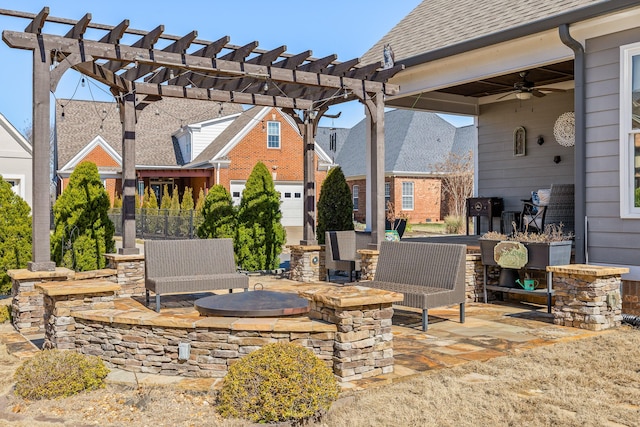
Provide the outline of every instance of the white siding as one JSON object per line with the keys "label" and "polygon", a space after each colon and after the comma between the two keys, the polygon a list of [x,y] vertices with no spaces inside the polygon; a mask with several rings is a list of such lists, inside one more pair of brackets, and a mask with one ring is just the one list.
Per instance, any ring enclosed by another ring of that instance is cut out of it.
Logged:
{"label": "white siding", "polygon": [[225,118],[204,124],[200,127],[193,130],[193,160],[208,146],[230,125],[237,116],[233,115],[232,118]]}

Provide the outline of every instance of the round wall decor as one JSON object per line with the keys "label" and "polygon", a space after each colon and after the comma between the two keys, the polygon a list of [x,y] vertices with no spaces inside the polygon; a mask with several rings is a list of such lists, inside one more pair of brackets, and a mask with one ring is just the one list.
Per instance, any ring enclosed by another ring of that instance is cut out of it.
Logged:
{"label": "round wall decor", "polygon": [[574,112],[567,112],[560,115],[556,121],[553,130],[554,136],[557,142],[561,145],[566,147],[570,147],[575,145],[575,117]]}

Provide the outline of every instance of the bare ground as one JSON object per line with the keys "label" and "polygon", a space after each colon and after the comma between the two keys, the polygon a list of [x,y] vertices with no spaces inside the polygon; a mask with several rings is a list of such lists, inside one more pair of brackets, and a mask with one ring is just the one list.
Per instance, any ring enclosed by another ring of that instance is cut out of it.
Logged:
{"label": "bare ground", "polygon": [[[640,330],[624,326],[618,330],[589,338],[547,346],[485,362],[473,362],[453,368],[435,370],[398,383],[344,394],[317,426],[482,426],[640,426]],[[19,362],[0,345],[0,425],[33,426],[251,426],[247,422],[236,420],[222,420],[215,411],[215,395],[207,393],[191,393],[170,388],[125,388],[116,386],[59,400],[28,402],[12,394],[12,375]]]}

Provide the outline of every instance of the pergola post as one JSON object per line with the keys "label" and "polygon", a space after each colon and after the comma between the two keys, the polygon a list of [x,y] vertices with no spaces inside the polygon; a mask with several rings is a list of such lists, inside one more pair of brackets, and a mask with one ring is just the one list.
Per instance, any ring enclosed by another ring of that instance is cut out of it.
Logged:
{"label": "pergola post", "polygon": [[379,92],[374,95],[373,99],[365,101],[368,130],[367,153],[366,157],[369,162],[367,168],[369,178],[366,188],[367,192],[366,197],[369,206],[370,212],[367,216],[371,221],[370,227],[372,234],[371,240],[372,244],[378,247],[384,238],[385,224],[385,164],[384,141],[384,101],[383,93]]}
{"label": "pergola post", "polygon": [[32,169],[33,194],[32,231],[32,260],[27,267],[29,271],[55,271],[55,263],[51,261],[50,230],[50,173],[51,163],[50,140],[50,68],[51,58],[43,42],[33,52],[33,119],[32,128],[33,146]]}
{"label": "pergola post", "polygon": [[139,250],[136,246],[135,200],[136,184],[135,149],[136,108],[135,101],[135,93],[130,93],[123,96],[120,101],[123,136],[122,137],[122,196],[123,200],[122,217],[122,248],[119,249],[119,254],[124,255],[138,254]]}
{"label": "pergola post", "polygon": [[309,112],[305,112],[305,118],[303,130],[304,152],[304,175],[303,179],[304,187],[304,211],[303,238],[300,245],[313,245],[317,244],[315,232],[315,220],[316,216],[315,201],[316,194],[315,185],[315,151],[314,140],[316,123],[315,118],[311,117]]}

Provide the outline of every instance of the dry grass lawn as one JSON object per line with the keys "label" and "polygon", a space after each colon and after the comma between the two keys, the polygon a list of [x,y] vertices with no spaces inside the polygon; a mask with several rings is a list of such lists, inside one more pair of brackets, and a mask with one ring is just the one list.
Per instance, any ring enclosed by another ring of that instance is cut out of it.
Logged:
{"label": "dry grass lawn", "polygon": [[[345,393],[318,425],[334,427],[383,426],[631,426],[640,426],[640,330],[624,326],[619,330],[584,339],[562,343],[484,362],[473,362],[453,368],[437,370],[394,384],[352,393]],[[54,401],[27,402],[13,396],[11,375],[18,363],[0,347],[0,425],[26,426],[248,426],[252,424],[236,420],[221,420],[215,411],[215,396],[211,394],[195,394],[169,388],[159,389],[127,389],[110,386],[106,389]]]}

